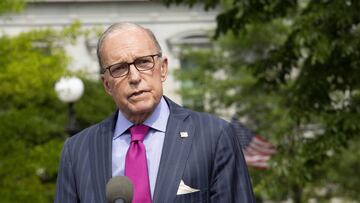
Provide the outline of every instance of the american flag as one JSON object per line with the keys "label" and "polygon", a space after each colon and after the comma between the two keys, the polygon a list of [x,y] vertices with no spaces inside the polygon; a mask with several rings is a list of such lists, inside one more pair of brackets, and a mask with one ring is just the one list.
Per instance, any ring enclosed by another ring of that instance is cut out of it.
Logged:
{"label": "american flag", "polygon": [[247,165],[261,169],[265,169],[269,168],[269,160],[272,155],[276,153],[275,147],[264,138],[259,135],[254,134],[251,130],[246,127],[241,123],[239,121],[236,117],[232,117],[231,123],[236,133],[239,137],[240,142],[245,159]]}

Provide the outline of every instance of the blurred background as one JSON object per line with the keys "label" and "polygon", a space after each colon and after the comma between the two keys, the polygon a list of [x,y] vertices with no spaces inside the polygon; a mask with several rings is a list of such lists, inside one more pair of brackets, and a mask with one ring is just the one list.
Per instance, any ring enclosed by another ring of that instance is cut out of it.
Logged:
{"label": "blurred background", "polygon": [[103,119],[116,110],[112,100],[105,93],[99,80],[99,68],[96,57],[96,47],[99,34],[109,25],[116,22],[134,22],[151,29],[157,37],[165,55],[169,58],[170,75],[165,84],[165,95],[188,108],[212,113],[232,122],[242,141],[244,154],[249,167],[257,202],[360,202],[360,32],[360,1],[350,0],[286,0],[280,1],[246,0],[25,0],[0,0],[0,203],[29,202],[53,202],[58,164],[63,143],[67,137]]}

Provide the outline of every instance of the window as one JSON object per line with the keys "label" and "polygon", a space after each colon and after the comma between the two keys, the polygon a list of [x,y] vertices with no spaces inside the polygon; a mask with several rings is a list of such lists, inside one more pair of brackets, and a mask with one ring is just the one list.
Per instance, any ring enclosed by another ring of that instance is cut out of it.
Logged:
{"label": "window", "polygon": [[[208,31],[200,30],[194,30],[196,31],[191,31],[179,34],[169,39],[167,42],[170,51],[178,57],[180,65],[180,71],[187,71],[197,67],[196,65],[190,57],[186,57],[188,52],[194,50],[199,50],[210,49],[212,45],[209,36]],[[182,94],[182,105],[185,107],[200,111],[204,111],[204,101],[205,99],[203,94],[198,94],[196,89],[191,90],[191,86],[192,87],[196,81],[181,81],[181,89],[186,89],[190,91]]]}

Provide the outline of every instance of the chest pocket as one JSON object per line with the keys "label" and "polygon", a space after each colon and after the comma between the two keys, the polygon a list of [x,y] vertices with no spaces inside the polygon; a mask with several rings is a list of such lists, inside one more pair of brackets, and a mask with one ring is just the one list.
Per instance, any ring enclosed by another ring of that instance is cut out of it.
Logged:
{"label": "chest pocket", "polygon": [[204,203],[209,202],[208,195],[208,191],[209,190],[205,189],[204,190],[196,192],[185,194],[180,195],[176,195],[174,203]]}

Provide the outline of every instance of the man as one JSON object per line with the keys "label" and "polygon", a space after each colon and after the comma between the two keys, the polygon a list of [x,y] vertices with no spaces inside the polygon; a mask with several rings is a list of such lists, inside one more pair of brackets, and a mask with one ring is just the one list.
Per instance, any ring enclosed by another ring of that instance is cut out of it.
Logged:
{"label": "man", "polygon": [[119,110],[109,118],[84,130],[66,141],[63,149],[56,189],[55,202],[60,203],[82,202],[87,203],[101,203],[106,202],[105,191],[106,182],[113,176],[128,176],[134,185],[134,193],[133,202],[162,202],[166,203],[175,202],[211,202],[228,203],[233,202],[240,203],[254,202],[251,185],[246,166],[239,143],[229,123],[208,114],[195,112],[182,108],[164,96],[162,84],[166,79],[168,72],[168,62],[166,57],[162,55],[160,46],[151,31],[135,24],[127,23],[119,23],[111,26],[102,35],[98,44],[98,56],[100,65],[102,69],[102,79],[105,90],[114,100]]}

